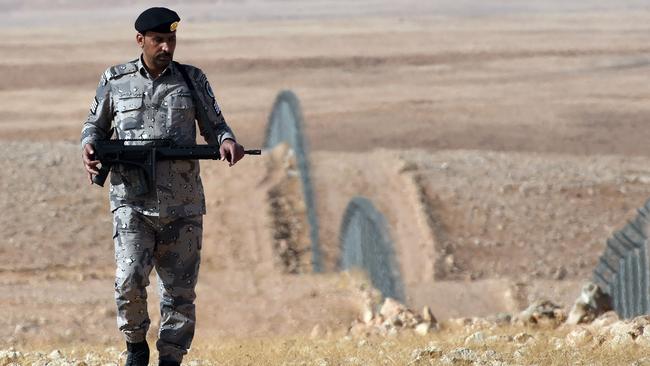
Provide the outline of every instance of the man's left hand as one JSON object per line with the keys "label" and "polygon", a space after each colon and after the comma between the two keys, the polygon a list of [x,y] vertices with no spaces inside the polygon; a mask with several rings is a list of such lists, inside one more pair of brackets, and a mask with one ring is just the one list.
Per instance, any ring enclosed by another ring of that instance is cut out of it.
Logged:
{"label": "man's left hand", "polygon": [[222,142],[219,150],[221,157],[221,161],[228,161],[230,167],[232,166],[245,156],[243,146],[239,144],[231,139],[227,139]]}

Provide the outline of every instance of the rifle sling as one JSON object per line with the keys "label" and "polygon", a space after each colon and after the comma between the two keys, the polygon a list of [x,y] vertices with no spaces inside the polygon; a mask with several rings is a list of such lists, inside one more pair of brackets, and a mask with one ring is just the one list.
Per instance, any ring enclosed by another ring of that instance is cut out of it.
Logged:
{"label": "rifle sling", "polygon": [[187,73],[185,66],[175,61],[173,61],[175,65],[181,74],[189,89],[195,104],[195,109],[200,121],[203,121],[203,128],[208,137],[216,141],[217,146],[221,143],[216,135],[215,137],[214,131],[209,125],[209,119],[206,113],[204,104],[203,104],[198,96],[193,82]]}

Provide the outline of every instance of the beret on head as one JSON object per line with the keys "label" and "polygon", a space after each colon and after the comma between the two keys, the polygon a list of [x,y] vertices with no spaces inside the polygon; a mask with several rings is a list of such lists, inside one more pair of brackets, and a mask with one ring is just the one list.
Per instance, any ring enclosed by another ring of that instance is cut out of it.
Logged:
{"label": "beret on head", "polygon": [[169,9],[162,7],[152,7],[142,12],[135,21],[135,29],[139,32],[144,34],[144,33],[149,31],[161,33],[170,33],[175,32],[180,18],[177,13]]}

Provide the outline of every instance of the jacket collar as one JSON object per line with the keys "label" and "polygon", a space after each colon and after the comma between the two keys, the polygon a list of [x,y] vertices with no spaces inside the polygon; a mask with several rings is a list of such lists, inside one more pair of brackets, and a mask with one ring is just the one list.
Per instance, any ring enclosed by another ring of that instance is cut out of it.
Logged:
{"label": "jacket collar", "polygon": [[[150,79],[152,79],[152,78],[147,69],[143,60],[143,56],[141,54],[140,56],[137,60],[137,61],[136,65],[138,70],[141,75]],[[167,75],[176,75],[177,71],[173,61],[171,62],[170,62],[166,69],[161,73],[159,77],[161,77]]]}

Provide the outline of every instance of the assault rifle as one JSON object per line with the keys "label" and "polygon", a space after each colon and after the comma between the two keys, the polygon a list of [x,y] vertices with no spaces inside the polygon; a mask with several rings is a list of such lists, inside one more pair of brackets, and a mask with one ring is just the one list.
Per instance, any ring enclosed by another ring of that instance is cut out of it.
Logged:
{"label": "assault rifle", "polygon": [[[99,140],[94,143],[94,159],[100,161],[99,173],[92,178],[93,183],[103,187],[111,167],[115,164],[123,164],[141,168],[144,172],[151,187],[155,178],[156,161],[161,160],[187,160],[204,159],[221,160],[219,146],[211,145],[198,145],[182,146],[175,144],[171,139],[116,139],[114,140]],[[245,154],[254,155],[260,155],[262,150],[245,150]]]}

